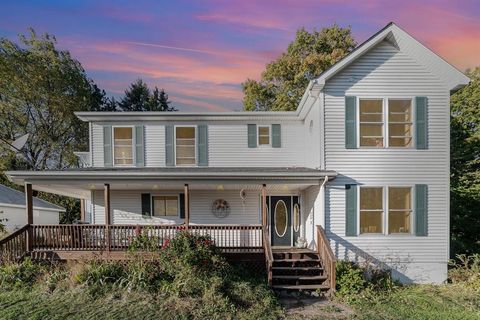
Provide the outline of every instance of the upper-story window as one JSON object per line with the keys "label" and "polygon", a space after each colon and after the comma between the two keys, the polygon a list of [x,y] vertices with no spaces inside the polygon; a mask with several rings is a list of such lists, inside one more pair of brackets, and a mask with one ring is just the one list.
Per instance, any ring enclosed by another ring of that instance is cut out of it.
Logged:
{"label": "upper-story window", "polygon": [[176,126],[175,129],[175,158],[177,166],[196,166],[196,126]]}
{"label": "upper-story window", "polygon": [[412,99],[367,99],[359,98],[359,147],[366,147],[380,148],[387,147],[401,147],[408,148],[413,146],[412,140],[413,136],[413,122]]}
{"label": "upper-story window", "polygon": [[258,127],[258,145],[261,146],[267,146],[271,144],[270,137],[270,126],[265,125],[261,125],[259,126]]}
{"label": "upper-story window", "polygon": [[412,101],[409,99],[388,99],[388,122],[389,142],[389,146],[394,147],[411,147],[413,134],[412,129],[413,125],[412,108]]}
{"label": "upper-story window", "polygon": [[124,166],[133,165],[134,161],[133,127],[113,127],[113,142],[114,165],[120,166]]}
{"label": "upper-story window", "polygon": [[360,126],[360,147],[384,147],[384,128],[383,105],[383,99],[360,99],[359,108]]}

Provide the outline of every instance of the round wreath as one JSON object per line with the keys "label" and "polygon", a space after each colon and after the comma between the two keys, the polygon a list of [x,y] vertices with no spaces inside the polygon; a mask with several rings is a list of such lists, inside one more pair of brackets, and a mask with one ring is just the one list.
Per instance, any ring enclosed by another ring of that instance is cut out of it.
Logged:
{"label": "round wreath", "polygon": [[215,216],[219,218],[223,218],[229,215],[230,211],[230,206],[226,200],[222,199],[218,199],[214,201],[212,205],[212,212]]}

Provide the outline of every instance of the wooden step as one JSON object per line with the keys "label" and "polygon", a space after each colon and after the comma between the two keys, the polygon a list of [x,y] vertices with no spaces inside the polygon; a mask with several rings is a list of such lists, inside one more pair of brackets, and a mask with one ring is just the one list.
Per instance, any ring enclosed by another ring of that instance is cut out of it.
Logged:
{"label": "wooden step", "polygon": [[311,258],[309,259],[274,259],[273,262],[320,262],[320,260],[318,259]]}
{"label": "wooden step", "polygon": [[295,275],[273,275],[273,279],[278,279],[297,280],[313,280],[311,281],[318,280],[323,280],[327,279],[327,276],[325,275],[314,276],[302,275],[301,276]]}
{"label": "wooden step", "polygon": [[321,267],[316,266],[314,267],[282,267],[274,266],[273,265],[272,270],[288,270],[297,271],[295,270],[302,271],[307,271],[316,270],[323,271],[323,268]]}
{"label": "wooden step", "polygon": [[307,285],[303,284],[305,285],[273,285],[272,288],[278,290],[318,290],[318,289],[322,290],[326,290],[330,289],[329,285],[325,284],[315,284]]}
{"label": "wooden step", "polygon": [[298,249],[294,248],[288,249],[277,249],[273,248],[272,251],[272,253],[289,253],[287,254],[295,253],[306,254],[304,253],[318,254],[316,251],[308,249]]}

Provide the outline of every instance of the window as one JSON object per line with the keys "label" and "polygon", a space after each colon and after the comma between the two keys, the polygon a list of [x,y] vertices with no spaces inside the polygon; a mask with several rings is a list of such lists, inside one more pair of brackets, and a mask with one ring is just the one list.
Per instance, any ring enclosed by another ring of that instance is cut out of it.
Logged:
{"label": "window", "polygon": [[153,216],[177,216],[178,214],[178,196],[153,196]]}
{"label": "window", "polygon": [[175,127],[175,135],[176,147],[175,151],[176,159],[176,165],[181,166],[192,166],[196,165],[196,127]]}
{"label": "window", "polygon": [[123,165],[133,165],[133,127],[113,127],[114,145],[114,164],[122,166]]}
{"label": "window", "polygon": [[264,145],[270,145],[270,126],[258,126],[258,144],[259,146]]}
{"label": "window", "polygon": [[360,135],[360,147],[384,147],[384,136],[383,134],[384,130],[383,107],[383,99],[360,99],[359,105]]}
{"label": "window", "polygon": [[413,125],[412,116],[412,103],[410,99],[388,99],[388,120],[389,142],[389,147],[412,147],[412,129]]}
{"label": "window", "polygon": [[383,216],[384,212],[383,207],[383,187],[360,187],[360,234],[367,233],[383,233]]}
{"label": "window", "polygon": [[408,187],[389,187],[388,198],[389,213],[388,220],[388,227],[389,233],[411,233],[412,199],[412,188]]}

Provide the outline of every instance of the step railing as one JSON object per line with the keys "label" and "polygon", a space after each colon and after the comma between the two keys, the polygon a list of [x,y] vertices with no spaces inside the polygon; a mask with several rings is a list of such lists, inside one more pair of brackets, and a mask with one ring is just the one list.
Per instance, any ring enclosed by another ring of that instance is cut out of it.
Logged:
{"label": "step railing", "polygon": [[317,248],[318,254],[323,264],[324,269],[328,278],[327,280],[331,291],[335,291],[336,283],[336,259],[334,254],[331,248],[328,240],[326,236],[325,231],[320,225],[317,225]]}
{"label": "step railing", "polygon": [[29,225],[25,225],[25,226],[16,231],[4,238],[0,240],[0,262],[15,261],[23,258],[27,253],[27,241],[28,237]]}
{"label": "step railing", "polygon": [[269,236],[269,232],[268,227],[263,226],[263,243],[265,258],[266,268],[268,283],[271,287],[273,280],[273,273],[272,269],[273,265],[273,255],[270,242]]}

